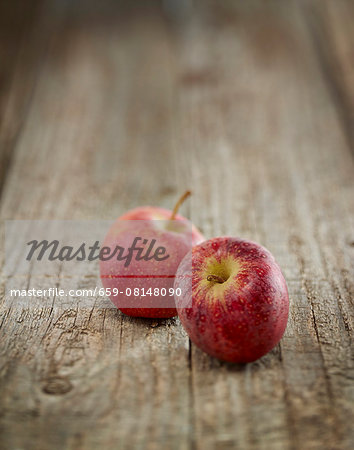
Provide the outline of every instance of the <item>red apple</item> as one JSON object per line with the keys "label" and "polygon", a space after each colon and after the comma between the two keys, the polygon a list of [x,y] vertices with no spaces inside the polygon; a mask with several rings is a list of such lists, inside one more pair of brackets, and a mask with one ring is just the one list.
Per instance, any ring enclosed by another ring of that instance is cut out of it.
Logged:
{"label": "red apple", "polygon": [[[127,267],[124,260],[120,260],[115,257],[108,260],[100,260],[100,270],[103,287],[111,292],[110,299],[124,313],[131,316],[157,318],[166,318],[175,316],[177,313],[174,302],[173,287],[175,274],[181,261],[192,246],[204,240],[200,232],[186,219],[182,216],[177,214],[178,207],[190,193],[186,192],[177,203],[173,211],[157,207],[147,206],[139,207],[129,211],[117,219],[108,232],[103,245],[113,250],[117,245],[127,250],[132,247],[133,242],[138,238],[135,246],[142,249],[140,253],[135,248],[133,257]],[[148,250],[152,245],[152,249],[148,256]],[[147,259],[141,259],[145,255]]]}
{"label": "red apple", "polygon": [[[233,237],[218,237],[203,242],[192,249],[181,262],[175,278],[175,301],[180,320],[193,343],[210,355],[226,361],[241,363],[254,361],[268,352],[281,340],[287,324],[289,305],[287,286],[281,271],[272,254],[259,244]],[[179,287],[181,295],[176,295]]]}

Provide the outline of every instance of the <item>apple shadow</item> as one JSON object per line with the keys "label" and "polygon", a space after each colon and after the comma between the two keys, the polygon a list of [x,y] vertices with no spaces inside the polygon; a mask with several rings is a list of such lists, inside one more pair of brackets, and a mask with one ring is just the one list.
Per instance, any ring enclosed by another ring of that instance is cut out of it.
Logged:
{"label": "apple shadow", "polygon": [[177,321],[177,317],[169,318],[154,318],[136,317],[130,316],[120,312],[120,316],[122,317],[122,320],[128,322],[132,324],[136,324],[150,328],[158,328],[164,326],[169,326],[176,325]]}

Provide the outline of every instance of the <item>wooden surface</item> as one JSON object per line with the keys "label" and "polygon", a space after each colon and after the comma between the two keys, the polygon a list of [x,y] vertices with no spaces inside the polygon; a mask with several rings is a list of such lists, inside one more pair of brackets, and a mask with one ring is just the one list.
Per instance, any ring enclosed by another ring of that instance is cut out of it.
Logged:
{"label": "wooden surface", "polygon": [[[259,241],[274,253],[288,282],[291,306],[288,326],[283,340],[272,352],[253,364],[238,366],[214,360],[191,345],[178,320],[148,320],[127,318],[114,309],[61,308],[55,301],[52,308],[23,309],[3,305],[0,311],[0,449],[271,449],[351,449],[354,445],[353,283],[354,265],[354,3],[350,1],[210,1],[181,2],[178,11],[147,2],[59,2],[3,2],[1,7],[0,102],[1,219],[53,219],[113,219],[126,210],[146,203],[171,208],[179,194],[189,187],[194,195],[182,209],[208,237],[225,234],[237,235]],[[83,279],[86,287],[100,285],[99,278]],[[68,287],[68,282],[58,276],[56,286]],[[1,296],[7,296],[3,275]],[[30,277],[22,286],[32,286]]]}

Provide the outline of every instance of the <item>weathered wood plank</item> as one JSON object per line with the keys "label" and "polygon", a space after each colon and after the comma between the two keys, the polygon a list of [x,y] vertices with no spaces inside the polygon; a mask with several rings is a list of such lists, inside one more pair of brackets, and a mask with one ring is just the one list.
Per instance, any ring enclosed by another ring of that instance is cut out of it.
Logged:
{"label": "weathered wood plank", "polygon": [[348,0],[342,0],[338,2],[332,2],[327,0],[323,2],[319,1],[315,1],[307,3],[306,15],[310,30],[314,39],[314,43],[333,101],[341,118],[342,124],[350,146],[354,149],[354,136],[353,132],[354,112],[354,58],[353,51],[354,29],[354,5],[352,1]]}
{"label": "weathered wood plank", "polygon": [[[289,15],[288,7],[269,2],[265,5],[251,3],[256,7],[247,11],[242,5],[227,10],[221,16],[211,15],[209,28],[202,28],[194,37],[193,45],[186,41],[187,61],[195,61],[194,55],[200,56],[197,67],[191,69],[208,75],[208,84],[190,82],[190,91],[183,96],[185,120],[181,128],[187,148],[193,153],[193,188],[198,194],[198,202],[208,205],[201,218],[199,208],[195,208],[196,222],[212,221],[211,228],[215,234],[241,234],[260,241],[269,247],[280,261],[288,280],[292,302],[288,329],[279,350],[248,369],[252,374],[245,386],[243,371],[233,375],[231,383],[217,371],[205,369],[205,356],[196,350],[192,360],[197,431],[202,448],[212,448],[215,443],[232,445],[235,440],[240,449],[252,444],[258,448],[313,448],[350,447],[353,438],[350,421],[345,418],[353,412],[353,308],[349,274],[352,270],[350,238],[353,232],[353,161],[343,133],[342,124],[313,49],[304,18],[304,11],[294,7]],[[238,399],[230,408],[226,401],[223,407],[216,407],[222,391],[225,398]]]}
{"label": "weathered wood plank", "polygon": [[[354,163],[338,111],[328,87],[303,7],[293,3],[251,1],[246,3],[210,2],[198,6],[196,13],[173,27],[155,6],[134,13],[128,5],[117,14],[111,7],[101,10],[93,4],[85,10],[71,11],[54,34],[34,91],[7,180],[1,205],[0,219],[78,219],[113,218],[132,206],[152,202],[169,208],[180,191],[190,187],[195,194],[185,210],[208,237],[221,234],[238,234],[265,244],[279,260],[289,284],[291,311],[287,332],[280,345],[260,361],[242,367],[215,361],[191,345],[177,320],[142,320],[126,318],[113,309],[61,308],[56,299],[52,308],[25,309],[2,307],[0,314],[1,334],[0,354],[2,447],[6,448],[198,448],[283,449],[350,448],[353,441],[353,288],[350,277],[353,270]],[[66,289],[73,281],[59,276],[43,281],[43,287],[55,284]],[[98,278],[76,275],[87,288],[100,282]],[[32,279],[21,281],[31,287]]]}
{"label": "weathered wood plank", "polygon": [[47,41],[50,37],[58,17],[52,14],[52,10],[48,11],[40,0],[26,1],[16,0],[11,2],[3,1],[0,5],[0,193],[11,163],[14,148],[22,126],[26,119],[26,115],[43,55],[46,49]]}
{"label": "weathered wood plank", "polygon": [[[168,166],[163,171],[159,162],[164,160],[165,149],[171,136],[168,113],[171,108],[172,82],[169,71],[171,44],[163,21],[155,13],[146,29],[144,17],[132,17],[117,30],[112,24],[102,40],[102,28],[87,30],[85,20],[63,26],[67,38],[63,41],[61,32],[55,37],[41,71],[25,127],[17,144],[16,158],[6,184],[6,194],[2,203],[2,218],[93,218],[102,217],[113,218],[136,204],[153,203],[169,206],[178,193],[173,175],[173,154]],[[3,311],[2,339],[1,352],[2,396],[1,413],[5,448],[22,447],[25,438],[27,448],[90,448],[143,447],[146,439],[154,445],[178,438],[178,448],[189,448],[190,433],[188,340],[176,321],[147,321],[122,318],[116,310],[61,309],[58,303],[53,308],[23,311],[16,309]],[[62,287],[69,287],[72,281],[59,278],[42,282],[49,287],[54,283]],[[154,67],[161,64],[167,69],[157,73]],[[95,285],[99,282],[97,275],[89,283]],[[24,286],[31,285],[31,280],[24,280]]]}

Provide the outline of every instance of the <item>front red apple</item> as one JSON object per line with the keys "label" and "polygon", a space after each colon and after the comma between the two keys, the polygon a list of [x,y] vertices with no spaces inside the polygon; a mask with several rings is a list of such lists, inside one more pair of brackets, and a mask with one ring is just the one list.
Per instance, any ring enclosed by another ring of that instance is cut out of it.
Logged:
{"label": "front red apple", "polygon": [[175,282],[175,292],[179,288],[180,296],[176,295],[175,300],[179,317],[192,342],[210,355],[226,361],[241,363],[254,361],[269,352],[282,338],[287,324],[289,305],[288,293],[285,280],[280,269],[271,253],[263,247],[253,242],[231,237],[220,237],[205,241],[193,248],[182,261],[177,272]]}
{"label": "front red apple", "polygon": [[[182,259],[195,244],[201,242],[204,238],[192,224],[185,218],[168,210],[155,207],[146,206],[137,208],[128,212],[116,220],[108,232],[103,244],[105,248],[110,249],[112,253],[117,246],[125,251],[118,250],[114,256],[105,260],[104,254],[100,260],[100,270],[102,283],[113,303],[124,313],[131,316],[157,318],[167,318],[177,315],[174,300],[173,284],[177,269]],[[130,260],[119,257],[128,255],[130,251]]]}

